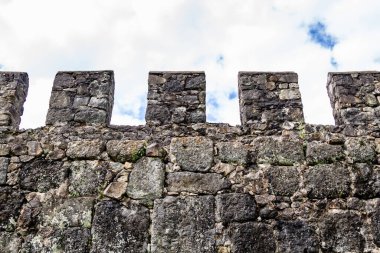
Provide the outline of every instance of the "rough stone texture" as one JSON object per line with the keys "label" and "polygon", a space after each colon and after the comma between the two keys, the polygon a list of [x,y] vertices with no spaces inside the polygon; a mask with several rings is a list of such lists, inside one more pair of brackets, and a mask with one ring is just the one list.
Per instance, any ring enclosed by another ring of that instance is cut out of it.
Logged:
{"label": "rough stone texture", "polygon": [[309,164],[317,164],[332,163],[344,159],[344,155],[342,146],[338,145],[332,145],[315,141],[314,141],[307,144],[306,155],[307,160]]}
{"label": "rough stone texture", "polygon": [[378,124],[380,123],[379,116],[379,102],[378,98],[380,94],[380,72],[353,72],[349,73],[329,73],[328,78],[327,88],[333,110],[336,125],[359,125]]}
{"label": "rough stone texture", "polygon": [[167,190],[170,192],[188,192],[195,193],[214,194],[221,190],[228,188],[231,184],[224,178],[220,174],[212,173],[203,173],[181,172],[176,172],[172,173],[169,173],[166,178]]}
{"label": "rough stone texture", "polygon": [[330,252],[363,252],[365,242],[363,236],[360,231],[363,224],[362,218],[356,214],[352,212],[344,212],[340,213],[331,213],[327,214],[324,218],[320,227],[321,231],[322,239],[322,247],[325,251]]}
{"label": "rough stone texture", "polygon": [[248,194],[233,193],[221,194],[216,197],[216,220],[224,223],[237,222],[241,222],[253,220],[257,217],[256,210],[256,203],[254,197]]}
{"label": "rough stone texture", "polygon": [[26,164],[20,169],[19,177],[20,185],[21,189],[32,191],[45,192],[51,189],[58,188],[65,180],[68,176],[68,169],[65,165],[64,167],[62,162],[58,161],[51,161],[38,159]]}
{"label": "rough stone texture", "polygon": [[140,158],[145,155],[145,145],[146,145],[145,141],[134,141],[128,140],[124,141],[112,140],[107,142],[107,151],[110,157],[114,160],[118,162],[124,163],[128,161],[129,162],[135,162]]}
{"label": "rough stone texture", "polygon": [[102,201],[96,205],[91,234],[92,232],[92,247],[90,252],[97,253],[120,252],[131,252],[139,253],[147,251],[149,240],[149,233],[148,233],[150,221],[148,209],[138,204],[130,203],[126,206],[116,201]]}
{"label": "rough stone texture", "polygon": [[0,157],[0,185],[5,184],[6,182],[7,173],[8,169],[9,162],[9,158]]}
{"label": "rough stone texture", "polygon": [[25,101],[27,95],[29,83],[28,74],[19,72],[0,72],[0,129],[18,129],[21,119],[23,112],[23,105]]}
{"label": "rough stone texture", "polygon": [[301,141],[297,140],[287,140],[270,137],[265,137],[263,138],[258,138],[254,140],[254,145],[257,150],[257,163],[267,163],[275,165],[292,165],[300,162],[304,160],[304,156],[303,145]]}
{"label": "rough stone texture", "polygon": [[198,171],[203,172],[207,171],[211,168],[213,161],[213,143],[211,140],[204,137],[188,137],[184,138],[173,138],[171,142],[170,149],[172,156],[172,162],[176,163],[180,166],[182,170],[191,171]]}
{"label": "rough stone texture", "polygon": [[245,252],[260,252],[264,253],[275,252],[276,246],[274,240],[273,229],[269,226],[265,224],[261,223],[253,222],[248,222],[246,223],[233,223],[229,226],[228,231],[228,235],[230,238],[232,246],[232,253]]}
{"label": "rough stone texture", "polygon": [[301,98],[298,85],[298,77],[296,73],[290,72],[275,72],[271,73],[257,72],[239,72],[239,88],[240,116],[243,126],[248,124],[258,129],[268,129],[285,127],[289,126],[293,128],[295,123],[303,123],[304,119]]}
{"label": "rough stone texture", "polygon": [[291,253],[295,252],[299,252],[318,253],[320,244],[319,239],[314,227],[302,221],[281,221],[277,224],[278,232],[278,237],[279,243],[278,248],[278,252]]}
{"label": "rough stone texture", "polygon": [[[0,252],[44,253],[55,252],[214,252],[222,253],[243,252],[380,252],[380,126],[376,124],[378,120],[380,85],[377,74],[349,73],[354,83],[337,84],[333,90],[338,95],[344,85],[345,92],[359,94],[357,98],[338,96],[336,105],[356,101],[339,111],[348,119],[344,113],[359,110],[362,116],[374,115],[374,122],[358,117],[356,122],[334,126],[307,124],[303,122],[297,79],[295,73],[254,73],[240,76],[242,110],[259,105],[260,113],[239,127],[221,123],[204,123],[205,108],[204,75],[195,73],[151,73],[149,78],[150,86],[149,101],[148,112],[154,118],[145,125],[135,126],[107,126],[113,98],[107,72],[62,72],[57,75],[48,118],[61,120],[37,129],[18,130],[12,126],[0,126]],[[15,98],[4,92],[4,87],[0,87],[0,103]],[[16,112],[22,103],[21,99],[13,108]],[[99,124],[98,119],[107,119]],[[16,83],[8,82],[7,87]]]}
{"label": "rough stone texture", "polygon": [[88,72],[58,72],[55,78],[49,105],[49,108],[46,120],[46,125],[68,124],[81,124],[92,123],[104,125],[108,125],[111,118],[113,104],[114,86],[114,82],[113,71],[90,71]]}
{"label": "rough stone texture", "polygon": [[230,163],[242,164],[246,164],[248,160],[248,148],[244,145],[238,142],[220,142],[222,143],[217,143],[216,146],[218,153],[218,158],[221,162]]}
{"label": "rough stone texture", "polygon": [[205,108],[206,95],[205,91],[206,87],[205,75],[204,72],[150,72],[148,82],[148,103],[145,117],[147,124],[160,125],[176,123],[204,123],[206,120],[206,106]]}
{"label": "rough stone texture", "polygon": [[101,153],[104,149],[104,145],[102,141],[96,140],[87,140],[85,141],[75,141],[68,143],[68,148],[66,154],[69,157],[74,159],[77,158],[86,158],[88,159],[95,158],[101,154]]}
{"label": "rough stone texture", "polygon": [[305,183],[306,187],[309,192],[309,197],[318,199],[323,198],[340,198],[347,197],[350,192],[350,173],[347,167],[343,165],[338,163],[339,164],[323,165],[318,165],[311,167],[306,171],[305,176]]}
{"label": "rough stone texture", "polygon": [[162,196],[164,184],[165,175],[163,162],[158,158],[144,157],[137,162],[134,167],[129,177],[129,183],[127,189],[127,193],[129,197],[136,199],[144,199],[153,200]]}
{"label": "rough stone texture", "polygon": [[185,198],[168,196],[163,199],[158,199],[154,201],[154,206],[152,218],[152,252],[205,252],[215,252],[215,235],[214,196],[197,196],[199,197],[190,196]]}
{"label": "rough stone texture", "polygon": [[267,176],[269,181],[269,186],[271,191],[274,195],[285,196],[292,196],[299,188],[300,178],[299,174],[297,167],[287,166],[274,166],[269,168],[267,172]]}

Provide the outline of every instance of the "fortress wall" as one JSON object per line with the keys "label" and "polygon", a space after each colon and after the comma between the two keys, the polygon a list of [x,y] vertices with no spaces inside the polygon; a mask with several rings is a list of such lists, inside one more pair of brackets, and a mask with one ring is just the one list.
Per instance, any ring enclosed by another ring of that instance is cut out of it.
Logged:
{"label": "fortress wall", "polygon": [[[90,72],[59,72],[54,83],[46,126],[38,129],[17,130],[17,120],[8,122],[0,132],[0,252],[292,252],[380,252],[380,136],[376,116],[377,72],[329,73],[328,90],[333,106],[336,126],[311,125],[304,122],[297,75],[291,72],[239,72],[239,95],[242,126],[232,126],[205,122],[205,80],[203,72],[149,72],[148,91],[147,124],[143,126],[110,126],[114,85],[112,71]],[[11,86],[24,97],[10,100],[14,109],[4,107],[2,114],[11,115],[12,110],[19,119],[27,88],[27,75],[23,74],[23,81],[15,85],[9,81],[1,83],[1,92]]]}

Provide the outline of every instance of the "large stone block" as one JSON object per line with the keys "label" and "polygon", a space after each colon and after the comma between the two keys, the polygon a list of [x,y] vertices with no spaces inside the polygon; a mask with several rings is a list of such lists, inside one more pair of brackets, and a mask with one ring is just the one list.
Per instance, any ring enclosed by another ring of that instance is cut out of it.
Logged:
{"label": "large stone block", "polygon": [[349,170],[343,164],[338,163],[336,164],[323,165],[318,165],[310,167],[305,173],[305,186],[309,193],[309,197],[318,199],[329,198],[343,198],[348,196],[350,192],[350,186],[351,182]]}
{"label": "large stone block", "polygon": [[86,159],[94,158],[98,157],[104,149],[104,143],[100,140],[83,140],[81,141],[73,141],[68,143],[68,146],[66,154],[69,157],[74,159],[81,158],[88,158]]}
{"label": "large stone block", "polygon": [[162,199],[155,199],[152,219],[152,252],[158,253],[181,252],[192,252],[215,253],[215,221],[214,200],[214,196],[189,196],[184,198],[178,197],[169,197]]}
{"label": "large stone block", "polygon": [[182,172],[176,172],[172,173],[168,173],[166,181],[167,185],[167,190],[170,192],[184,192],[210,194],[215,194],[219,191],[227,188],[231,185],[222,175],[215,173],[204,173]]}
{"label": "large stone block", "polygon": [[216,146],[218,153],[218,158],[221,162],[230,163],[242,164],[246,164],[248,160],[248,149],[246,146],[239,142],[221,142],[216,144]]}
{"label": "large stone block", "polygon": [[9,158],[0,157],[0,185],[5,184],[7,179],[6,180],[7,176],[9,162]]}
{"label": "large stone block", "polygon": [[228,223],[233,222],[241,222],[253,220],[257,217],[257,209],[255,199],[254,197],[248,194],[236,193],[228,193],[226,194],[221,194],[216,196],[216,218],[218,222]]}
{"label": "large stone block", "polygon": [[122,252],[130,252],[136,253],[147,252],[149,240],[149,225],[150,223],[149,210],[141,205],[130,203],[126,206],[116,201],[101,201],[95,207],[95,212],[92,229],[92,246],[90,252],[95,253]]}
{"label": "large stone block", "polygon": [[143,199],[152,200],[161,197],[162,195],[164,184],[165,175],[164,166],[163,162],[158,158],[144,157],[135,164],[133,169],[129,176],[129,182],[127,188],[127,193],[129,197],[136,199]]}
{"label": "large stone block", "polygon": [[176,163],[180,166],[182,170],[191,171],[198,171],[203,172],[208,171],[211,167],[213,163],[213,143],[210,139],[203,137],[185,137],[183,138],[172,138],[170,146],[170,150],[172,162]]}
{"label": "large stone block", "polygon": [[342,160],[345,156],[344,155],[342,146],[338,145],[332,145],[315,141],[311,142],[308,142],[306,152],[306,157],[309,164],[334,163],[332,162],[334,162]]}
{"label": "large stone block", "polygon": [[126,140],[122,141],[116,140],[110,140],[109,142],[108,140],[106,147],[107,147],[107,151],[110,157],[115,161],[123,163],[127,162],[135,162],[143,156],[145,155],[146,149],[145,150],[146,143],[145,141],[137,140]]}
{"label": "large stone block", "polygon": [[228,231],[228,235],[231,241],[231,245],[232,253],[249,252],[253,252],[268,253],[276,251],[276,245],[273,230],[270,226],[263,223],[253,222],[247,222],[245,223],[233,223],[229,226]]}
{"label": "large stone block", "polygon": [[24,195],[21,191],[14,189],[10,187],[0,187],[0,232],[5,231],[13,231],[15,227],[20,211],[22,205],[24,201]]}
{"label": "large stone block", "polygon": [[366,199],[380,197],[380,166],[373,166],[369,164],[363,163],[357,163],[352,166],[352,169],[354,177],[354,193],[357,197]]}
{"label": "large stone block", "polygon": [[269,183],[269,188],[274,195],[285,196],[291,196],[299,189],[300,179],[300,174],[298,171],[297,167],[289,166],[273,166],[267,169],[266,175],[268,179]]}
{"label": "large stone block", "polygon": [[19,173],[20,187],[25,190],[43,192],[53,189],[58,188],[65,180],[68,176],[68,168],[65,166],[63,166],[63,162],[40,159],[36,159],[22,166]]}
{"label": "large stone block", "polygon": [[375,146],[374,142],[364,138],[347,138],[345,144],[346,149],[348,154],[348,157],[354,162],[374,162],[376,155]]}

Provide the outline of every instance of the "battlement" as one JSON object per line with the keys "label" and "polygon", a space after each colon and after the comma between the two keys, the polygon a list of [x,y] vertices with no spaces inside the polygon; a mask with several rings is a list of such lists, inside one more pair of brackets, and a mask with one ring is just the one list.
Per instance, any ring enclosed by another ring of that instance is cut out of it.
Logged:
{"label": "battlement", "polygon": [[293,72],[239,72],[238,83],[241,125],[231,126],[225,123],[206,123],[206,84],[204,72],[150,72],[148,79],[148,101],[145,126],[110,126],[114,95],[114,79],[112,70],[86,72],[59,72],[55,77],[45,126],[37,129],[18,129],[28,88],[28,77],[26,73],[0,72],[0,198],[0,253],[27,252],[191,252],[214,253],[269,252],[380,252],[380,129],[378,115],[380,108],[380,72],[329,73],[327,87],[336,122],[335,126],[313,125],[304,122],[303,109],[297,74]]}
{"label": "battlement", "polygon": [[[259,130],[284,129],[291,129],[304,123],[303,109],[297,74],[293,72],[239,72],[238,77],[239,100],[241,124]],[[46,119],[46,125],[61,125],[65,124],[76,125],[91,124],[110,125],[114,96],[114,75],[112,71],[83,71],[81,72],[58,72],[55,78]],[[170,72],[151,71],[148,78],[148,101],[146,113],[146,121],[148,125],[189,124],[206,122],[206,81],[204,72]],[[380,106],[380,72],[370,72],[336,72],[328,74],[327,90],[330,98],[336,125],[359,126],[375,126],[379,124]],[[0,100],[2,107],[0,114],[0,127],[18,129],[28,88],[28,77],[26,73],[6,72],[0,72]]]}

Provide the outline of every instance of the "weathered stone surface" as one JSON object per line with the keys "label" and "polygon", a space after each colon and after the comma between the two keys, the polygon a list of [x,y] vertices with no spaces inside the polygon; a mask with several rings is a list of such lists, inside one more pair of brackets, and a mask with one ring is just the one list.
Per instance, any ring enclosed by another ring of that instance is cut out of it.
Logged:
{"label": "weathered stone surface", "polygon": [[350,172],[344,165],[337,163],[338,164],[324,165],[318,165],[310,167],[305,173],[305,185],[309,193],[309,198],[315,198],[319,199],[324,198],[342,198],[347,197],[350,192]]}
{"label": "weathered stone surface", "polygon": [[0,231],[0,252],[7,253],[15,253],[19,252],[20,248],[21,248],[22,238],[18,236],[17,235],[16,233],[12,233],[8,232]]}
{"label": "weathered stone surface", "polygon": [[268,178],[269,182],[269,187],[271,191],[274,195],[287,196],[291,196],[298,190],[300,181],[300,174],[298,171],[297,167],[289,166],[273,166],[268,169],[266,174]]}
{"label": "weathered stone surface", "polygon": [[246,164],[248,159],[248,148],[244,145],[239,142],[222,142],[216,144],[216,147],[218,151],[218,159],[222,162],[229,163]]}
{"label": "weathered stone surface", "polygon": [[375,160],[376,154],[375,150],[375,146],[373,142],[365,139],[359,138],[347,138],[345,144],[345,146],[349,156],[353,162],[372,162]]}
{"label": "weathered stone surface", "polygon": [[129,176],[129,181],[127,189],[127,193],[129,197],[137,199],[147,199],[152,200],[161,197],[163,191],[165,174],[163,162],[158,158],[144,157],[135,164],[133,169]]}
{"label": "weathered stone surface", "polygon": [[52,161],[41,159],[37,159],[25,164],[21,169],[19,175],[20,184],[21,188],[27,190],[32,191],[45,192],[51,189],[58,188],[65,180],[68,176],[68,169],[65,165],[64,167],[62,162],[58,161]]}
{"label": "weathered stone surface", "polygon": [[124,163],[128,161],[129,162],[135,162],[143,156],[145,155],[145,145],[146,145],[145,141],[134,141],[130,140],[122,141],[116,140],[112,140],[107,142],[107,151],[110,157],[114,160],[118,162]]}
{"label": "weathered stone surface", "polygon": [[0,231],[13,231],[22,205],[24,200],[24,196],[22,192],[15,190],[10,187],[0,187]]}
{"label": "weathered stone surface", "polygon": [[341,213],[330,213],[325,216],[322,221],[319,227],[321,231],[322,240],[321,244],[323,249],[327,252],[363,252],[365,242],[363,236],[360,231],[362,226],[363,222],[360,217],[356,214],[352,212],[343,212]]}
{"label": "weathered stone surface", "polygon": [[10,151],[10,147],[6,144],[0,144],[0,156],[5,156],[9,155]]}
{"label": "weathered stone surface", "polygon": [[190,196],[185,198],[168,196],[163,199],[155,199],[152,220],[152,252],[205,252],[215,252],[215,227],[214,196]]}
{"label": "weathered stone surface", "polygon": [[230,184],[222,175],[214,173],[204,173],[182,172],[176,172],[172,173],[168,173],[166,181],[167,187],[168,192],[186,192],[197,193],[214,194],[221,190],[228,188]]}
{"label": "weathered stone surface", "polygon": [[66,253],[70,253],[89,252],[91,243],[91,236],[90,229],[84,228],[70,227],[65,229],[62,233],[62,237],[61,238],[59,248],[63,250],[62,251]]}
{"label": "weathered stone surface", "polygon": [[3,184],[5,184],[7,179],[7,175],[9,162],[9,158],[0,157],[0,185]]}
{"label": "weathered stone surface", "polygon": [[307,145],[306,153],[306,157],[309,164],[332,163],[344,159],[344,155],[342,146],[338,145],[330,145],[330,144],[313,141],[314,142],[309,142]]}
{"label": "weathered stone surface", "polygon": [[211,168],[213,161],[213,143],[211,140],[204,137],[187,137],[185,138],[173,138],[170,145],[170,150],[172,162],[176,163],[180,166],[182,170],[191,171],[199,171],[203,172],[207,171]]}
{"label": "weathered stone surface", "polygon": [[262,223],[252,222],[248,222],[244,223],[233,223],[229,226],[228,231],[228,235],[230,239],[232,248],[232,253],[249,252],[261,252],[259,253],[275,252],[276,246],[274,239],[273,230],[270,226]]}
{"label": "weathered stone surface", "polygon": [[127,182],[123,182],[117,181],[119,182],[111,182],[104,191],[104,195],[110,197],[110,198],[121,199],[126,191],[127,191],[127,187],[128,183]]}
{"label": "weathered stone surface", "polygon": [[106,168],[106,163],[97,161],[73,161],[70,166],[69,187],[69,195],[74,196],[95,195],[103,191],[107,184],[110,179],[106,175],[110,173]]}
{"label": "weathered stone surface", "polygon": [[380,202],[379,202],[376,207],[376,211],[372,214],[372,218],[371,218],[373,234],[374,243],[379,247],[380,247]]}
{"label": "weathered stone surface", "polygon": [[355,190],[354,192],[355,196],[362,198],[371,198],[380,197],[380,166],[374,166],[364,163],[357,163],[352,166],[352,171],[354,175],[354,186]]}
{"label": "weathered stone surface", "polygon": [[293,165],[294,163],[298,163],[302,162],[305,158],[304,156],[303,145],[301,141],[293,140],[288,140],[278,139],[270,137],[263,138],[258,138],[254,140],[254,145],[257,150],[257,163],[267,163],[275,165]]}
{"label": "weathered stone surface", "polygon": [[279,240],[278,249],[279,252],[289,253],[298,252],[302,252],[319,253],[319,239],[314,227],[302,221],[280,221],[277,225],[278,233],[278,242]]}
{"label": "weathered stone surface", "polygon": [[27,141],[28,155],[33,156],[40,156],[43,152],[43,150],[39,142],[35,141],[29,141],[28,143]]}
{"label": "weathered stone surface", "polygon": [[69,157],[74,159],[79,158],[88,158],[86,159],[94,158],[98,157],[104,149],[104,145],[102,141],[98,140],[85,140],[83,141],[77,141],[69,142],[68,144],[68,148],[66,154]]}
{"label": "weathered stone surface", "polygon": [[257,216],[256,203],[254,197],[248,194],[234,193],[230,193],[226,194],[221,194],[216,196],[216,218],[218,222],[228,223],[233,222],[240,222],[254,220]]}
{"label": "weathered stone surface", "polygon": [[91,252],[95,253],[122,252],[130,252],[139,253],[148,251],[149,235],[148,231],[150,221],[148,209],[138,204],[130,203],[126,206],[116,201],[102,201],[95,206],[95,213],[93,221],[93,225],[91,230],[92,234],[92,243]]}

